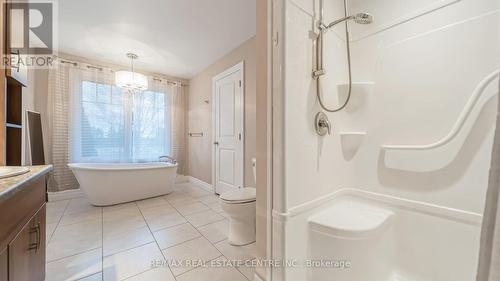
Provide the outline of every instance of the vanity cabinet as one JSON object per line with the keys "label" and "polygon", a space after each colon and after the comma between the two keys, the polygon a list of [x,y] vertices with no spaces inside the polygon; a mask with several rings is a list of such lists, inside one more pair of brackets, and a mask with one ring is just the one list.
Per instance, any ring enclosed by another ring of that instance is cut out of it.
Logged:
{"label": "vanity cabinet", "polygon": [[45,228],[46,226],[45,221],[46,209],[45,204],[41,208],[24,227],[13,241],[9,243],[8,250],[9,280],[21,280],[44,281],[45,273]]}
{"label": "vanity cabinet", "polygon": [[0,180],[0,212],[0,248],[0,281],[44,281],[45,277],[46,245],[46,173],[51,170],[51,166],[39,166],[39,168],[32,167],[31,175],[19,176],[23,181],[20,183],[15,183],[11,189],[1,192],[2,185]]}
{"label": "vanity cabinet", "polygon": [[8,255],[7,250],[2,250],[4,251],[0,252],[0,281],[7,281],[8,279]]}

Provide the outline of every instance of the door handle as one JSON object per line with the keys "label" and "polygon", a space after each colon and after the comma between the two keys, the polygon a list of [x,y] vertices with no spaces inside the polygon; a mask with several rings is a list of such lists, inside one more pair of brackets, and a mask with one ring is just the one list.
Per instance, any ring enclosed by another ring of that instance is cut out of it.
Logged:
{"label": "door handle", "polygon": [[217,142],[214,142],[214,145],[219,145],[219,142],[215,141]]}
{"label": "door handle", "polygon": [[36,235],[36,240],[34,243],[30,243],[29,250],[35,250],[35,254],[39,250],[41,241],[41,235],[40,224],[39,222],[36,226],[31,229],[30,233],[35,233]]}

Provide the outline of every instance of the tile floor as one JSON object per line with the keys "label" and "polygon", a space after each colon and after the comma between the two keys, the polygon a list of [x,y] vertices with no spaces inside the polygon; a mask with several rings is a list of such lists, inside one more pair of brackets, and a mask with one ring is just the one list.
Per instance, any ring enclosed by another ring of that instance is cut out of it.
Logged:
{"label": "tile floor", "polygon": [[[254,269],[249,267],[223,266],[200,266],[201,262],[219,264],[229,260],[252,260],[255,256],[255,244],[235,248],[227,243],[228,220],[218,204],[218,197],[189,183],[176,184],[174,192],[165,196],[108,207],[93,207],[83,198],[51,202],[47,203],[47,250],[46,281],[73,280],[98,281],[130,280],[203,281],[242,281],[253,280]],[[190,264],[185,262],[181,264],[177,261],[194,261]]]}

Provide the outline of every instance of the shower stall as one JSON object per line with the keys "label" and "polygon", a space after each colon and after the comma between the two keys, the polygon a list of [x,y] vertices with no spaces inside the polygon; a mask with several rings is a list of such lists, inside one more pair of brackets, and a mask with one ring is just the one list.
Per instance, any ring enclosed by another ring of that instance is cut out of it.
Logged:
{"label": "shower stall", "polygon": [[279,0],[273,2],[272,33],[273,144],[272,213],[272,258],[287,261],[286,266],[272,268],[272,280],[303,281],[339,280],[346,281],[474,281],[477,268],[482,216],[487,186],[495,121],[499,80],[500,20],[500,2],[495,0]]}

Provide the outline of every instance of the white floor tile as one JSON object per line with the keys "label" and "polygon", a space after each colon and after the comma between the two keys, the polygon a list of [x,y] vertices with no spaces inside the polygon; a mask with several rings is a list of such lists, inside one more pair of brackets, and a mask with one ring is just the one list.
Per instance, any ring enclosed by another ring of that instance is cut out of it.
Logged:
{"label": "white floor tile", "polygon": [[68,225],[64,226],[58,225],[55,230],[53,234],[53,239],[59,238],[85,236],[100,235],[102,231],[102,223],[98,221],[85,221],[85,222]]}
{"label": "white floor tile", "polygon": [[255,267],[247,266],[240,266],[242,267],[237,267],[237,270],[241,272],[247,279],[253,281],[254,279],[255,271]]}
{"label": "white floor tile", "polygon": [[209,241],[202,237],[200,237],[169,248],[164,250],[163,251],[165,257],[168,261],[180,263],[181,264],[175,264],[170,267],[175,276],[179,275],[193,268],[193,266],[190,266],[189,262],[194,261],[208,261],[216,258],[222,255],[220,253]]}
{"label": "white floor tile", "polygon": [[177,212],[176,211],[170,213],[151,216],[147,216],[146,219],[147,224],[148,224],[152,231],[156,231],[161,229],[164,228],[170,227],[181,224],[186,222],[186,219]]}
{"label": "white floor tile", "polygon": [[61,219],[60,221],[60,225],[62,225],[62,226],[86,221],[95,220],[102,220],[102,210],[99,208],[93,208],[95,209],[90,209],[85,211],[68,214],[64,214]]}
{"label": "white floor tile", "polygon": [[253,279],[254,268],[235,268],[230,266],[225,268],[194,268],[194,264],[168,267],[164,261],[164,257],[177,261],[208,262],[218,258],[223,259],[222,253],[231,259],[254,259],[254,245],[233,248],[227,242],[228,221],[223,216],[217,196],[189,183],[175,185],[175,192],[165,196],[107,207],[95,207],[89,204],[86,198],[80,198],[63,201],[51,202],[47,204],[47,281],[70,280],[95,281],[124,280],[160,280],[175,281],[174,275],[181,281],[195,280],[232,281],[246,280],[245,276]]}
{"label": "white floor tile", "polygon": [[161,249],[165,249],[167,248],[181,243],[201,236],[199,232],[193,227],[190,224],[186,223],[180,225],[171,227],[154,232],[154,236],[157,242]]}
{"label": "white floor tile", "polygon": [[[218,267],[210,266],[208,267],[200,267],[196,268],[177,277],[177,281],[247,281],[243,274],[239,272],[239,271],[232,267]],[[219,260],[226,260],[224,259],[216,259]]]}
{"label": "white floor tile", "polygon": [[149,244],[145,245],[109,256],[104,258],[103,265],[103,272],[104,280],[107,281],[123,280],[151,269],[155,262],[164,260],[162,255],[155,242]]}
{"label": "white floor tile", "polygon": [[97,273],[90,276],[80,279],[77,280],[79,281],[100,281],[104,280],[102,278],[102,272]]}
{"label": "white floor tile", "polygon": [[64,200],[62,201],[58,201],[48,202],[46,206],[46,210],[47,214],[46,213],[48,223],[54,222],[58,222],[60,218],[65,211],[70,200]]}
{"label": "white floor tile", "polygon": [[53,261],[59,259],[102,247],[102,240],[101,235],[86,236],[66,237],[62,238],[52,239],[47,246],[46,251],[46,258],[47,262]]}
{"label": "white floor tile", "polygon": [[102,239],[101,222],[90,221],[92,222],[77,223],[66,226],[58,226],[47,246],[46,258],[48,262],[98,248],[102,248]]}
{"label": "white floor tile", "polygon": [[168,205],[168,202],[162,197],[154,197],[156,198],[152,198],[139,201],[136,202],[138,207],[142,210],[145,209],[164,205]]}
{"label": "white floor tile", "polygon": [[63,214],[63,212],[59,212],[53,211],[51,212],[47,211],[46,220],[47,223],[58,223],[60,220]]}
{"label": "white floor tile", "polygon": [[196,198],[203,197],[208,195],[212,195],[209,192],[198,188],[194,188],[196,189],[193,189],[186,192],[192,197]]}
{"label": "white floor tile", "polygon": [[190,215],[186,216],[186,219],[192,224],[196,227],[204,225],[224,219],[224,217],[223,217],[217,213],[211,210],[210,210],[199,213],[197,213]]}
{"label": "white floor tile", "polygon": [[155,241],[148,227],[144,227],[127,232],[123,232],[119,234],[105,236],[103,242],[103,255],[106,256],[113,254],[133,248],[139,246],[147,244]]}
{"label": "white floor tile", "polygon": [[66,208],[70,200],[60,200],[58,201],[51,201],[47,202],[46,206],[47,210],[47,211],[52,210],[58,209],[58,210],[62,209],[64,211]]}
{"label": "white floor tile", "polygon": [[168,202],[172,203],[176,201],[182,201],[192,199],[192,197],[188,194],[184,192],[172,192],[171,194],[167,195],[164,196],[164,197]]}
{"label": "white floor tile", "polygon": [[179,207],[191,204],[200,203],[200,201],[195,199],[196,198],[189,197],[188,198],[175,200],[170,202],[171,205],[176,208]]}
{"label": "white floor tile", "polygon": [[218,196],[214,194],[211,194],[209,195],[197,198],[199,201],[205,204],[218,203],[219,201],[219,196]]}
{"label": "white floor tile", "polygon": [[61,201],[47,202],[46,217],[47,224],[48,223],[55,223],[59,222],[60,219],[65,211],[70,200],[65,200]]}
{"label": "white floor tile", "polygon": [[227,235],[229,227],[229,222],[225,219],[220,221],[205,225],[198,228],[198,229],[202,234],[204,236],[212,243],[214,243],[227,239]]}
{"label": "white floor tile", "polygon": [[255,243],[243,246],[235,246],[231,245],[226,241],[228,240],[224,240],[215,244],[215,246],[224,256],[230,260],[237,260],[244,261],[251,260],[255,259],[256,254],[255,251]]}
{"label": "white floor tile", "polygon": [[52,262],[47,263],[46,268],[46,281],[75,280],[89,276],[99,272],[102,270],[102,262],[101,249],[95,249],[95,250],[86,252],[81,254],[62,259]]}
{"label": "white floor tile", "polygon": [[135,203],[125,203],[127,204],[122,204],[103,208],[103,221],[113,221],[119,219],[128,218],[132,216],[142,216],[140,211],[139,210],[139,209]]}
{"label": "white floor tile", "polygon": [[200,202],[196,202],[196,203],[185,204],[178,206],[175,207],[179,213],[180,213],[185,216],[188,215],[200,212],[207,210],[209,210],[209,207],[204,204]]}
{"label": "white floor tile", "polygon": [[126,232],[132,231],[139,228],[148,227],[142,215],[134,215],[134,216],[117,219],[103,222],[103,233],[104,237],[115,235]]}
{"label": "white floor tile", "polygon": [[96,207],[91,205],[88,201],[86,197],[83,197],[79,198],[71,199],[66,209],[65,214],[65,215],[70,214],[87,211],[93,209],[100,208],[101,207]]}
{"label": "white floor tile", "polygon": [[177,212],[176,209],[169,204],[168,203],[164,205],[154,206],[145,209],[141,209],[141,211],[142,215],[146,218],[158,215],[173,213]]}
{"label": "white floor tile", "polygon": [[128,279],[125,280],[129,281],[176,281],[168,267],[159,267],[147,271],[132,277]]}
{"label": "white floor tile", "polygon": [[220,214],[221,212],[222,214],[223,210],[221,206],[220,202],[216,202],[212,203],[208,203],[207,206],[212,210]]}
{"label": "white floor tile", "polygon": [[48,244],[52,235],[54,232],[58,223],[47,223],[46,226],[46,243]]}

